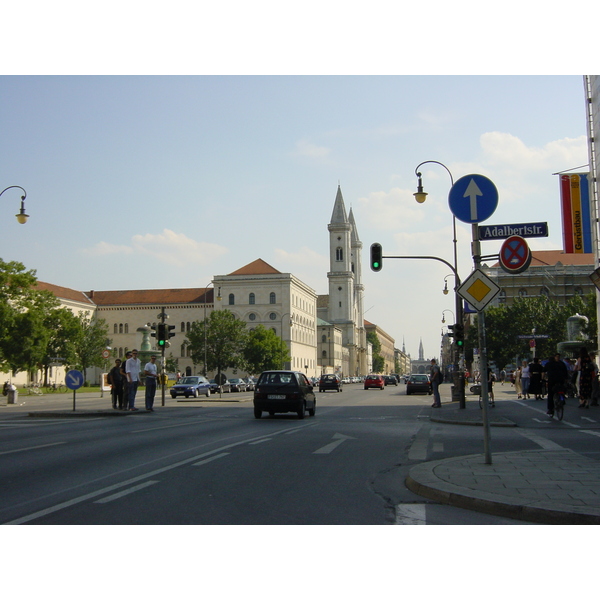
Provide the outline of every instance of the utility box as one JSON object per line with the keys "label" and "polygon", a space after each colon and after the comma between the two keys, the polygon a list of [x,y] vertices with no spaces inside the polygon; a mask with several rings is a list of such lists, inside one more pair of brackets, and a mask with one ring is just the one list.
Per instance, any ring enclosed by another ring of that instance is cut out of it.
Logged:
{"label": "utility box", "polygon": [[18,398],[18,390],[10,390],[10,388],[7,392],[7,404],[15,404]]}

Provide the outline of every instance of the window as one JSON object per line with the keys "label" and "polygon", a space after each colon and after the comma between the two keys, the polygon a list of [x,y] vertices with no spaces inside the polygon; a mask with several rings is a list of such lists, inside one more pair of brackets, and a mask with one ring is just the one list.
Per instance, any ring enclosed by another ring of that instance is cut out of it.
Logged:
{"label": "window", "polygon": [[506,302],[506,294],[505,290],[501,290],[498,296],[498,300],[500,304],[505,304]]}
{"label": "window", "polygon": [[550,293],[548,288],[544,286],[540,290],[540,296],[547,297],[549,297]]}
{"label": "window", "polygon": [[343,261],[343,250],[341,247],[337,247],[336,250],[336,261]]}
{"label": "window", "polygon": [[230,293],[228,297],[228,301],[229,305],[234,305],[235,303],[235,297],[233,293]]}
{"label": "window", "polygon": [[270,304],[276,304],[276,294],[273,292],[271,292],[270,295]]}
{"label": "window", "polygon": [[250,293],[249,296],[249,303],[250,305],[254,305],[255,303],[255,295],[254,293]]}
{"label": "window", "polygon": [[526,297],[527,295],[527,290],[523,288],[521,288],[518,293],[519,296],[522,297]]}
{"label": "window", "polygon": [[326,335],[322,335],[322,343],[324,343],[328,340],[327,339]]}
{"label": "window", "polygon": [[277,318],[277,317],[276,313],[270,313],[269,317],[271,321],[272,320],[276,320]]}
{"label": "window", "polygon": [[118,332],[118,324],[115,323],[114,326],[114,332],[112,333],[117,334]]}
{"label": "window", "polygon": [[322,357],[325,358],[327,357],[327,353],[326,351],[322,351]]}
{"label": "window", "polygon": [[575,295],[583,296],[583,289],[581,287],[577,286],[574,290]]}
{"label": "window", "polygon": [[[182,333],[185,332],[185,322],[181,322],[180,326],[180,330]],[[183,354],[182,355],[183,357]]]}
{"label": "window", "polygon": [[122,334],[123,332],[123,324],[119,324],[119,333]]}
{"label": "window", "polygon": [[128,324],[127,322],[124,326],[124,333],[127,334],[129,333]]}
{"label": "window", "polygon": [[252,313],[250,313],[249,316],[249,320],[254,321],[256,318],[256,314]]}

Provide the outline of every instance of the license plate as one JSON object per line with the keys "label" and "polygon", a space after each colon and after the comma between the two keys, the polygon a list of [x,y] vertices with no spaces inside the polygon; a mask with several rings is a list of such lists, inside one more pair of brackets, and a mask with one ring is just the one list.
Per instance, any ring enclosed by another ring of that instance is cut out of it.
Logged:
{"label": "license plate", "polygon": [[268,395],[268,399],[271,400],[282,400],[286,398],[286,396],[284,395]]}

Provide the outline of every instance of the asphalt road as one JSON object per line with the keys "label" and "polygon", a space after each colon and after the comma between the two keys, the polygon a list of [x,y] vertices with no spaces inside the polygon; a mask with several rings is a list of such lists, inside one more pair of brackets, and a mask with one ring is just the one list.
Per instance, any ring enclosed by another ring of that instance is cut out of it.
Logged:
{"label": "asphalt road", "polygon": [[[427,501],[409,491],[403,483],[411,466],[423,461],[483,452],[483,428],[429,422],[432,396],[418,395],[406,396],[404,386],[365,391],[358,385],[346,385],[343,392],[317,393],[317,415],[300,420],[293,414],[253,419],[251,394],[223,395],[223,401],[176,402],[167,397],[165,408],[158,405],[154,413],[141,412],[120,417],[28,418],[28,410],[72,409],[72,396],[19,397],[21,406],[0,406],[0,476],[3,491],[0,501],[0,524],[278,524],[524,524]],[[595,410],[582,411],[568,405],[563,422],[548,422],[544,402],[517,401],[513,390],[497,388],[496,413],[516,421],[518,428],[492,428],[492,453],[558,444],[597,459],[600,423]],[[78,410],[109,407],[108,398],[84,397],[78,400]],[[479,410],[476,402],[467,402],[467,410]]]}

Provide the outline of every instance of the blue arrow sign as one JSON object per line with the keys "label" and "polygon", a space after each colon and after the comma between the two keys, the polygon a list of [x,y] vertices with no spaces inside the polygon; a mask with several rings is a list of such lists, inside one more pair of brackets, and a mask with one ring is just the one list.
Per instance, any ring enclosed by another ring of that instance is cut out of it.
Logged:
{"label": "blue arrow sign", "polygon": [[494,183],[486,177],[476,174],[470,174],[459,179],[452,187],[449,194],[449,206],[451,211],[456,218],[467,223],[478,223],[487,219],[493,214],[497,206],[499,197],[497,189]]}
{"label": "blue arrow sign", "polygon": [[82,386],[84,382],[84,378],[83,374],[79,371],[75,370],[71,370],[66,373],[65,379],[65,384],[69,389],[74,390],[78,389]]}

